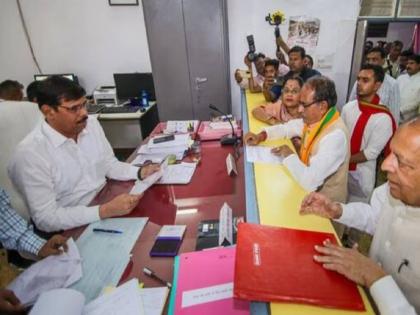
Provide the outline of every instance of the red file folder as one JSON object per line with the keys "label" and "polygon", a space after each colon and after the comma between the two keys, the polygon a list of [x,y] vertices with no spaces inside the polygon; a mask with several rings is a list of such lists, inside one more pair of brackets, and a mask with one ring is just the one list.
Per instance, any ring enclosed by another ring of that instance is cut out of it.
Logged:
{"label": "red file folder", "polygon": [[254,301],[306,303],[326,307],[354,310],[366,310],[356,285],[345,277],[335,272],[326,270],[318,263],[313,260],[313,256],[316,252],[313,246],[320,245],[327,237],[333,243],[337,243],[333,234],[274,227],[245,223],[241,223],[238,228],[234,283],[234,297]]}

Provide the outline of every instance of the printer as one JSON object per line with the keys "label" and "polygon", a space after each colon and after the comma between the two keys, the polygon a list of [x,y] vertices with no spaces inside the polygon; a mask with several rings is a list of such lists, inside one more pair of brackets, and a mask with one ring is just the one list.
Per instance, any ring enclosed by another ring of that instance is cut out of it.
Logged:
{"label": "printer", "polygon": [[93,93],[94,103],[98,105],[118,105],[116,90],[115,86],[100,86],[95,89]]}

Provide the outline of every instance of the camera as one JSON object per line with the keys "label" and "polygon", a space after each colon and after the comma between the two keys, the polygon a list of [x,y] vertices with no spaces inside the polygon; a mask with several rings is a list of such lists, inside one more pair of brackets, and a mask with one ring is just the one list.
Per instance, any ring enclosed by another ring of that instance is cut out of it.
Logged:
{"label": "camera", "polygon": [[256,58],[256,53],[255,55],[256,50],[254,40],[253,35],[249,35],[245,38],[247,39],[249,51],[248,52],[247,57],[252,63]]}
{"label": "camera", "polygon": [[281,11],[277,11],[272,14],[269,13],[265,18],[265,22],[266,20],[270,25],[274,25],[279,26],[285,20],[284,13],[281,12]]}

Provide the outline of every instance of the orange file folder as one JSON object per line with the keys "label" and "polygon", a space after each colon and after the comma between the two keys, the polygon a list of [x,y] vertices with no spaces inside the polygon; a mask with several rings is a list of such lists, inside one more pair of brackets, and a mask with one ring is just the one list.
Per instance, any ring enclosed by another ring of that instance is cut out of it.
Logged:
{"label": "orange file folder", "polygon": [[284,228],[245,223],[241,223],[238,228],[234,283],[234,297],[254,301],[306,303],[326,307],[354,310],[365,310],[363,302],[356,285],[345,277],[335,272],[326,270],[318,263],[313,260],[313,256],[316,252],[313,246],[320,245],[326,239],[330,239],[331,243],[336,243],[334,234]]}

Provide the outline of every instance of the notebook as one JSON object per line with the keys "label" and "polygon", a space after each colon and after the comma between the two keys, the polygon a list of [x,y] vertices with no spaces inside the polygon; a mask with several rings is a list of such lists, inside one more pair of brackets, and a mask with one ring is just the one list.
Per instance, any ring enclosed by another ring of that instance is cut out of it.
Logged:
{"label": "notebook", "polygon": [[361,296],[355,283],[335,272],[324,269],[322,265],[312,260],[315,253],[314,246],[321,244],[326,239],[330,239],[332,243],[336,243],[334,234],[275,227],[245,223],[240,223],[238,227],[234,289],[234,297],[255,301],[270,302],[290,302],[310,304],[327,307],[361,311],[365,309]]}

